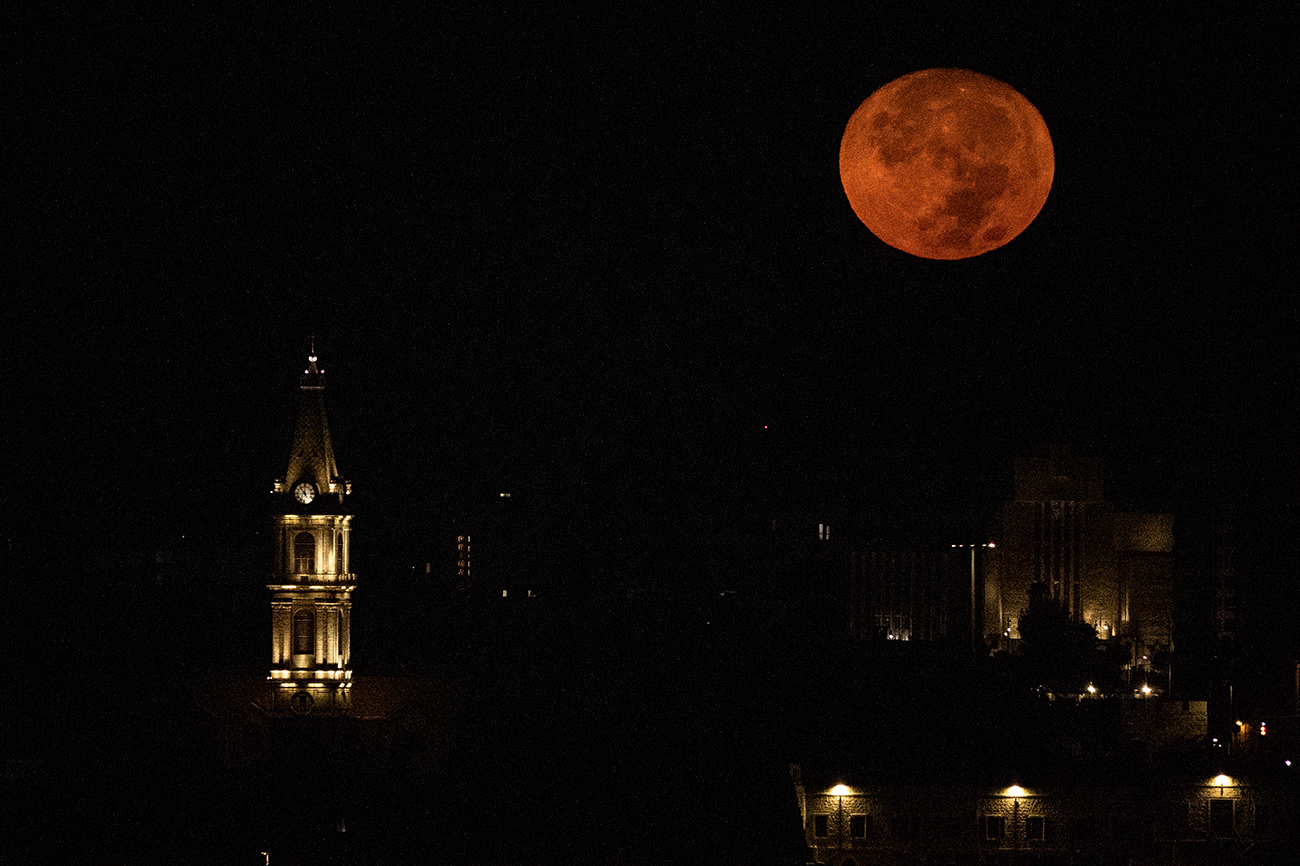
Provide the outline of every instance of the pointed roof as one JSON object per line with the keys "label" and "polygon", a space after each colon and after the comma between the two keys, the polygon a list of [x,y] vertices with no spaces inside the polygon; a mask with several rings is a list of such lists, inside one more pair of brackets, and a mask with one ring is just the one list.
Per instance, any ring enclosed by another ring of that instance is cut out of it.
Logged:
{"label": "pointed roof", "polygon": [[292,494],[292,490],[303,481],[311,481],[319,497],[327,493],[337,493],[340,503],[349,485],[339,477],[324,405],[324,371],[318,368],[314,347],[308,359],[308,365],[300,379],[300,395],[297,419],[293,435],[288,465],[283,479],[285,492]]}

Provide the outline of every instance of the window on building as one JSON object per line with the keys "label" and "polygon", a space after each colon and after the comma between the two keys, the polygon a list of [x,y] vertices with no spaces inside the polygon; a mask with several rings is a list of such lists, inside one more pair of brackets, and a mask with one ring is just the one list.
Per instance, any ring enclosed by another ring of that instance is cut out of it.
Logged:
{"label": "window on building", "polygon": [[824,541],[829,540],[830,529],[828,524],[818,524],[818,539]]}
{"label": "window on building", "polygon": [[983,819],[984,838],[988,840],[1001,840],[1005,834],[1005,819],[1003,816],[985,815]]}
{"label": "window on building", "polygon": [[301,532],[294,538],[294,549],[295,572],[306,574],[315,573],[315,537],[309,532]]}
{"label": "window on building", "polygon": [[818,838],[825,838],[829,836],[829,814],[813,815],[814,836]]}
{"label": "window on building", "polygon": [[456,559],[457,575],[468,577],[471,573],[472,566],[470,536],[466,535],[458,535],[457,540]]}
{"label": "window on building", "polygon": [[857,839],[869,838],[872,834],[872,820],[870,815],[860,814],[850,815],[850,837]]}
{"label": "window on building", "polygon": [[315,652],[315,618],[313,610],[305,608],[296,612],[293,619],[293,654],[310,654]]}
{"label": "window on building", "polygon": [[1211,834],[1216,837],[1230,837],[1234,835],[1234,799],[1213,799],[1209,801]]}
{"label": "window on building", "polygon": [[1042,841],[1046,839],[1047,823],[1045,817],[1041,816],[1027,816],[1025,820],[1025,839],[1032,840]]}

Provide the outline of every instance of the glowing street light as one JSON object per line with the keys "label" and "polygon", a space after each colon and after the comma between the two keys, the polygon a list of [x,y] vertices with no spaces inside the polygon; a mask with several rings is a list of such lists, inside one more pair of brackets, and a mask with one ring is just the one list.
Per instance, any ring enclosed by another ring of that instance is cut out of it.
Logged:
{"label": "glowing street light", "polygon": [[836,796],[837,800],[837,822],[838,830],[837,834],[838,846],[842,848],[844,844],[843,799],[845,795],[851,793],[851,789],[841,783],[836,785],[832,788],[830,793]]}
{"label": "glowing street light", "polygon": [[1019,846],[1020,833],[1019,828],[1019,798],[1026,796],[1026,790],[1017,784],[1013,784],[1003,792],[1004,796],[1008,796],[1013,798],[1013,812],[1011,826],[1011,832],[1014,850],[1018,850]]}

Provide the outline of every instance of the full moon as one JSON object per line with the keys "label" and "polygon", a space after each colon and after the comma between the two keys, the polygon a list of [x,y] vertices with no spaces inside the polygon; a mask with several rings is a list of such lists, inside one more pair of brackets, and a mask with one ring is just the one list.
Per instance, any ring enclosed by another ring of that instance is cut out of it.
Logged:
{"label": "full moon", "polygon": [[844,132],[839,157],[841,179],[850,204],[861,222],[885,243],[921,258],[958,259],[979,255],[1008,243],[1034,220],[1047,199],[1054,176],[1054,151],[1046,124],[1033,105],[1009,85],[979,73],[958,69],[927,69],[901,77],[874,92],[855,110]]}

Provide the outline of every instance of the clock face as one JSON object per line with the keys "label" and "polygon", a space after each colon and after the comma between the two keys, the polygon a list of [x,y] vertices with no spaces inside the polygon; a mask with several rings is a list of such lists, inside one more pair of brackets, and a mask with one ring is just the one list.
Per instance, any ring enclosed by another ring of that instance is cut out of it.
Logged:
{"label": "clock face", "polygon": [[301,504],[309,504],[315,497],[315,490],[313,485],[309,482],[304,481],[298,484],[294,489],[294,496]]}

